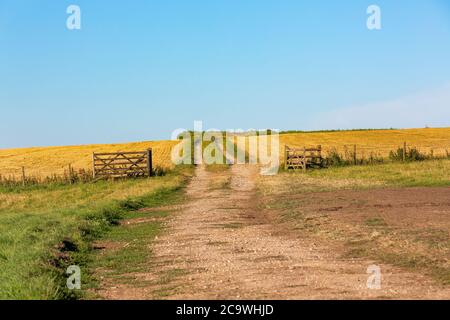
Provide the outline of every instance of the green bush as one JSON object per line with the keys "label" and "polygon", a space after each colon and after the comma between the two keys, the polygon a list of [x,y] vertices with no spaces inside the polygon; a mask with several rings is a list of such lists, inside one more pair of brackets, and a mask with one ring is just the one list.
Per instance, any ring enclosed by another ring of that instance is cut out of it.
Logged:
{"label": "green bush", "polygon": [[425,160],[429,158],[433,158],[433,156],[428,157],[423,153],[421,153],[418,149],[414,147],[405,149],[401,147],[394,151],[390,151],[389,158],[390,160],[395,161],[403,161],[405,156],[405,161],[421,161]]}
{"label": "green bush", "polygon": [[324,161],[326,166],[345,166],[350,164],[348,160],[345,160],[343,156],[335,149],[331,149],[328,153]]}

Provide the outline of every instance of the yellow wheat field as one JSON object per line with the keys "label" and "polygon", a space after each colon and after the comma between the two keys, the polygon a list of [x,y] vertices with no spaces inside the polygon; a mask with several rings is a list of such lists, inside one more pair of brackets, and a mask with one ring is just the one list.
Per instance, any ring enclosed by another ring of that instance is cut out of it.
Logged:
{"label": "yellow wheat field", "polygon": [[[26,175],[43,177],[55,174],[63,174],[70,164],[74,169],[90,169],[92,165],[92,152],[140,151],[149,148],[153,148],[153,165],[168,168],[172,167],[171,156],[171,148],[178,143],[174,141],[150,141],[119,144],[103,144],[76,146],[52,147],[43,147],[0,150],[0,175],[7,176],[21,176],[21,166],[25,167]],[[383,157],[387,157],[390,151],[400,146],[405,142],[411,147],[416,147],[423,152],[429,153],[433,151],[434,155],[446,155],[446,151],[450,152],[450,128],[431,128],[427,129],[380,130],[303,133],[284,134],[280,136],[280,151],[284,150],[284,144],[293,147],[299,147],[321,145],[326,153],[330,149],[335,148],[340,152],[347,150],[353,151],[353,145],[357,145],[358,157],[367,156],[371,153]],[[283,157],[283,151],[279,156]]]}
{"label": "yellow wheat field", "polygon": [[25,172],[27,176],[42,177],[50,176],[54,174],[60,175],[67,171],[70,164],[75,170],[82,169],[92,169],[92,152],[143,151],[152,147],[153,155],[153,165],[167,168],[171,166],[171,158],[170,154],[172,147],[178,142],[174,141],[151,141],[149,142],[138,142],[119,144],[102,144],[75,146],[47,147],[43,147],[12,149],[0,150],[0,175],[7,177],[12,176],[17,177],[21,175],[22,166],[25,167]]}
{"label": "yellow wheat field", "polygon": [[428,128],[424,129],[383,130],[349,131],[309,133],[297,133],[282,135],[280,137],[281,150],[284,149],[284,145],[291,147],[309,147],[321,144],[325,153],[331,149],[336,148],[338,152],[344,153],[347,150],[353,152],[354,145],[356,145],[358,158],[363,156],[368,157],[372,153],[381,157],[387,157],[390,151],[402,147],[405,141],[408,147],[417,147],[420,151],[428,154],[432,152],[436,156],[443,156],[450,152],[450,128]]}

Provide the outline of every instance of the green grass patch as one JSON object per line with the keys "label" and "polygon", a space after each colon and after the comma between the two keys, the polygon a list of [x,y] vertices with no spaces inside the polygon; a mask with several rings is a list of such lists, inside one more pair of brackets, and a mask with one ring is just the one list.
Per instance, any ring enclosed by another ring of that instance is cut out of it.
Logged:
{"label": "green grass patch", "polygon": [[101,181],[94,183],[67,185],[53,185],[22,187],[0,191],[0,299],[62,299],[79,297],[81,293],[74,291],[69,292],[65,289],[66,267],[73,264],[79,265],[83,271],[88,264],[92,241],[100,238],[110,231],[130,212],[146,206],[155,206],[165,202],[168,198],[185,184],[192,172],[191,168],[180,168],[166,176],[147,179],[120,180],[115,182]]}
{"label": "green grass patch", "polygon": [[368,185],[375,182],[379,182],[387,186],[407,187],[430,186],[450,186],[450,160],[445,159],[439,160],[430,160],[418,162],[396,163],[389,163],[374,165],[339,167],[333,167],[326,169],[308,171],[305,175],[309,177],[321,179],[332,179],[349,181],[350,180],[366,181]]}
{"label": "green grass patch", "polygon": [[[112,228],[100,238],[100,243],[107,243],[105,250],[92,250],[88,253],[89,257],[89,262],[86,269],[89,270],[88,278],[87,289],[94,289],[99,287],[100,283],[100,276],[116,283],[123,283],[137,285],[142,285],[142,279],[137,280],[131,274],[150,270],[148,269],[153,266],[149,263],[152,253],[149,247],[154,240],[162,231],[164,227],[161,218],[167,217],[169,213],[163,210],[153,211],[135,211],[141,208],[152,208],[179,203],[183,198],[182,187],[169,190],[161,190],[144,199],[134,200],[138,205],[142,200],[144,205],[135,207],[122,218],[130,219],[137,218],[143,218],[149,220],[140,223],[134,223],[117,226]],[[148,219],[155,218],[155,222]]]}

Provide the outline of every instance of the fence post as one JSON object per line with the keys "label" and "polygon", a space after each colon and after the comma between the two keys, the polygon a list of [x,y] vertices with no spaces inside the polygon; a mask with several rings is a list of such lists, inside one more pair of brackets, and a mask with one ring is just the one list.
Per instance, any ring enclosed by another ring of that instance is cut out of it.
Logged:
{"label": "fence post", "polygon": [[288,146],[286,145],[285,144],[284,160],[284,169],[287,170],[288,170]]}
{"label": "fence post", "polygon": [[68,175],[69,180],[69,184],[72,184],[72,167],[70,163],[68,166],[69,177]]}
{"label": "fence post", "polygon": [[319,157],[317,162],[320,167],[322,167],[322,146],[320,145],[317,146],[318,152],[318,157]]}
{"label": "fence post", "polygon": [[354,160],[354,165],[357,165],[357,156],[356,154],[357,150],[357,146],[358,145],[354,144],[354,150],[353,154]]}
{"label": "fence post", "polygon": [[406,160],[406,146],[407,146],[406,142],[404,142],[403,151],[403,162],[407,161]]}
{"label": "fence post", "polygon": [[304,147],[303,152],[303,170],[305,171],[307,170],[307,166],[306,151],[306,147]]}
{"label": "fence post", "polygon": [[93,175],[93,179],[97,178],[96,177],[95,161],[95,153],[92,153],[92,163]]}
{"label": "fence post", "polygon": [[148,174],[150,178],[152,175],[152,150],[151,148],[147,150],[147,162]]}
{"label": "fence post", "polygon": [[23,167],[22,165],[22,183],[24,187],[26,183],[25,169],[24,165]]}

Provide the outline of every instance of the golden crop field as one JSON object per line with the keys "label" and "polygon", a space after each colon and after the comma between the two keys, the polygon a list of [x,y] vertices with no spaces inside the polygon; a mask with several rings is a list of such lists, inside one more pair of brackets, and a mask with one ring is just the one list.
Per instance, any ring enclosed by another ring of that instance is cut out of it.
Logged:
{"label": "golden crop field", "polygon": [[382,157],[387,157],[390,151],[402,147],[405,141],[408,147],[416,147],[420,151],[428,154],[432,151],[435,156],[442,156],[446,155],[446,151],[450,152],[450,128],[428,128],[424,129],[381,130],[349,131],[326,132],[308,133],[300,133],[284,134],[280,136],[280,146],[283,150],[285,145],[292,147],[309,147],[318,145],[322,145],[323,150],[326,152],[335,147],[338,152],[345,152],[345,149],[352,151],[356,144],[358,157],[370,155],[371,152]]}
{"label": "golden crop field", "polygon": [[170,155],[171,150],[176,141],[150,141],[146,142],[138,142],[118,144],[100,144],[75,146],[43,147],[10,149],[0,150],[0,174],[6,177],[21,175],[22,166],[25,167],[26,176],[43,177],[50,176],[54,174],[61,175],[70,165],[75,169],[92,169],[92,153],[128,151],[143,151],[149,148],[153,149],[153,165],[167,168],[171,166]]}
{"label": "golden crop field", "polygon": [[[8,149],[0,150],[0,174],[4,176],[17,176],[21,174],[21,166],[25,167],[26,175],[43,177],[55,174],[61,174],[68,168],[69,164],[75,169],[90,169],[92,165],[92,152],[99,152],[138,151],[153,148],[153,165],[168,168],[172,166],[170,155],[172,147],[178,143],[174,141],[149,141],[147,142],[139,142],[119,144],[104,144],[73,146]],[[445,156],[447,149],[450,153],[450,128],[429,128],[427,129],[380,130],[352,131],[346,131],[284,134],[280,136],[280,149],[284,151],[284,146],[299,147],[321,145],[325,152],[335,147],[339,152],[345,152],[346,148],[352,150],[353,146],[357,145],[358,157],[370,155],[371,152],[382,157],[387,157],[390,151],[395,149],[407,141],[408,147],[417,147],[420,151],[428,153],[432,152],[437,156]],[[283,151],[279,154],[283,158]]]}

